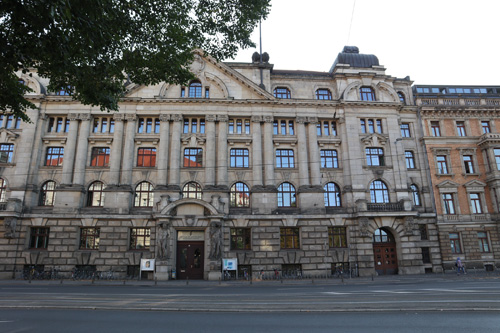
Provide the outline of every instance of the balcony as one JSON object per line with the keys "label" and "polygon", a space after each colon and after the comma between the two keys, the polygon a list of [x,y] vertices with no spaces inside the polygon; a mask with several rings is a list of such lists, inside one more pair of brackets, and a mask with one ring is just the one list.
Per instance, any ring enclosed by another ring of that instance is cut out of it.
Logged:
{"label": "balcony", "polygon": [[392,212],[405,211],[404,206],[402,202],[398,202],[400,203],[367,203],[367,211],[376,212]]}
{"label": "balcony", "polygon": [[448,96],[439,96],[437,97],[425,97],[417,98],[416,105],[427,106],[473,106],[500,106],[500,98],[465,98],[461,97],[455,98]]}

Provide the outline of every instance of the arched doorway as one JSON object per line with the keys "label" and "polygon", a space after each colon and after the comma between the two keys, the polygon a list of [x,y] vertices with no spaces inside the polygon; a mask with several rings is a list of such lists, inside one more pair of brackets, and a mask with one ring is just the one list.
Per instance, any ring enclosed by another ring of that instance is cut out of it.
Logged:
{"label": "arched doorway", "polygon": [[375,268],[376,272],[380,275],[386,275],[397,274],[398,270],[397,252],[396,247],[396,242],[394,237],[391,232],[384,228],[380,228],[375,231],[373,237],[373,244],[374,258]]}

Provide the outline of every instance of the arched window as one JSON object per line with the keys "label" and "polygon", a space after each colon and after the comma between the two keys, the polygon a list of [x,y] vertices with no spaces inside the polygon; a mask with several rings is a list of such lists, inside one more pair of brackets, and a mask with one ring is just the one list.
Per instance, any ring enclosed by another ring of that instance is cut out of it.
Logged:
{"label": "arched window", "polygon": [[324,197],[325,207],[341,207],[341,195],[339,187],[336,184],[331,182],[332,183],[327,183],[324,187]]}
{"label": "arched window", "polygon": [[373,236],[373,242],[376,243],[395,243],[395,240],[393,236],[390,232],[388,232],[383,229],[376,229]]}
{"label": "arched window", "polygon": [[0,203],[5,203],[6,201],[5,195],[6,191],[6,183],[4,179],[2,178],[0,178]]}
{"label": "arched window", "polygon": [[281,184],[278,188],[278,207],[296,207],[296,192],[295,187],[291,184],[287,182]]}
{"label": "arched window", "polygon": [[415,184],[411,184],[410,188],[411,190],[413,201],[414,205],[417,206],[421,206],[421,203],[420,196],[418,188]]}
{"label": "arched window", "polygon": [[88,189],[87,200],[87,206],[92,207],[102,207],[104,202],[104,193],[103,191],[105,187],[103,183],[99,181],[95,181],[90,185]]}
{"label": "arched window", "polygon": [[47,181],[42,185],[41,189],[39,205],[42,206],[53,206],[55,201],[55,191],[56,183],[53,181]]}
{"label": "arched window", "polygon": [[316,92],[316,99],[319,100],[332,100],[332,95],[330,90],[328,89],[317,89]]}
{"label": "arched window", "polygon": [[274,97],[281,99],[289,99],[291,98],[291,94],[290,90],[286,87],[276,87],[274,90]]}
{"label": "arched window", "polygon": [[230,206],[232,207],[236,207],[240,208],[245,207],[250,207],[250,192],[248,187],[245,183],[241,182],[237,182],[231,186],[230,193]]}
{"label": "arched window", "polygon": [[188,89],[189,89],[188,93],[188,97],[191,98],[201,98],[202,96],[202,85],[200,81],[196,80],[190,82]]}
{"label": "arched window", "polygon": [[182,193],[182,197],[185,198],[190,198],[201,199],[202,195],[201,187],[198,183],[194,182],[188,182],[183,188]]}
{"label": "arched window", "polygon": [[370,187],[371,203],[389,203],[389,195],[387,186],[383,181],[379,180],[376,180],[371,183]]}
{"label": "arched window", "polygon": [[135,192],[135,196],[134,207],[152,207],[153,205],[153,185],[148,182],[145,181],[140,183],[136,186]]}
{"label": "arched window", "polygon": [[401,92],[397,92],[398,96],[400,100],[400,102],[403,102],[401,103],[406,104],[406,102],[405,95]]}
{"label": "arched window", "polygon": [[360,88],[360,99],[363,101],[374,101],[376,100],[374,90],[373,92],[373,88],[364,86]]}

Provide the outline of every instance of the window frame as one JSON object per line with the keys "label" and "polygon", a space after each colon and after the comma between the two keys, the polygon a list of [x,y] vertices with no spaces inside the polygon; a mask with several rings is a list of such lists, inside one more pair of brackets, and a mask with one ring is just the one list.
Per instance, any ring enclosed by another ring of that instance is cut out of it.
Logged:
{"label": "window frame", "polygon": [[56,182],[52,180],[47,180],[49,181],[44,182],[41,187],[39,201],[39,206],[46,207],[53,207],[55,202],[56,192]]}
{"label": "window frame", "polygon": [[457,213],[455,205],[455,198],[454,193],[441,193],[441,197],[443,208],[443,214],[446,215],[456,215]]}
{"label": "window frame", "polygon": [[230,167],[233,168],[249,168],[249,149],[245,148],[231,148],[230,151]]}
{"label": "window frame", "polygon": [[348,247],[347,242],[347,227],[343,226],[333,226],[328,228],[329,248],[346,248]]}
{"label": "window frame", "polygon": [[438,121],[430,121],[431,136],[436,137],[441,137],[440,122]]}
{"label": "window frame", "polygon": [[456,130],[457,136],[462,137],[463,137],[467,136],[466,125],[465,121],[456,121]]}
{"label": "window frame", "polygon": [[137,151],[137,167],[156,167],[156,148],[152,147],[139,147]]}
{"label": "window frame", "polygon": [[474,155],[462,155],[462,161],[464,170],[464,174],[469,174],[467,175],[474,174],[475,174]]}
{"label": "window frame", "polygon": [[384,204],[386,203],[390,203],[389,188],[388,190],[387,184],[383,181],[379,179],[375,180],[370,183],[370,195],[371,203],[380,203]]}
{"label": "window frame", "polygon": [[87,193],[87,207],[102,207],[104,206],[104,202],[105,192],[104,193],[105,186],[103,182],[99,181],[94,181],[89,185]]}
{"label": "window frame", "polygon": [[0,203],[6,203],[6,197],[7,183],[5,179],[0,177]]}
{"label": "window frame", "polygon": [[281,227],[280,230],[280,249],[283,250],[295,250],[300,249],[300,228],[298,227]]}
{"label": "window frame", "polygon": [[154,187],[150,182],[146,181],[142,181],[135,187],[134,196],[134,208],[149,208],[153,207],[154,201]]}
{"label": "window frame", "polygon": [[471,192],[473,193],[469,193],[469,199],[471,214],[482,214],[484,213],[482,203],[481,197],[481,193],[475,192]]}
{"label": "window frame", "polygon": [[[8,143],[4,143],[0,144],[0,163],[10,164],[13,162],[14,150],[14,144]],[[6,158],[3,157],[7,156],[6,157]]]}
{"label": "window frame", "polygon": [[491,133],[491,128],[490,121],[481,121],[481,125],[482,133],[483,134]]}
{"label": "window frame", "polygon": [[282,99],[291,99],[291,92],[289,88],[287,87],[282,86],[278,86],[273,89],[273,94],[275,98]]}
{"label": "window frame", "polygon": [[413,184],[411,184],[410,187],[411,195],[412,193],[412,198],[414,206],[418,206],[418,207],[422,206],[422,204],[419,189],[417,185]]}
{"label": "window frame", "polygon": [[92,147],[91,153],[90,166],[93,167],[109,167],[110,155],[110,148],[108,147]]}
{"label": "window frame", "polygon": [[416,169],[416,166],[415,159],[413,151],[405,151],[405,161],[406,167],[408,170],[412,170]]}
{"label": "window frame", "polygon": [[185,148],[184,151],[184,155],[183,153],[184,160],[183,167],[188,168],[199,168],[203,167],[203,150],[202,148],[198,148],[192,147],[194,148]]}
{"label": "window frame", "polygon": [[[235,182],[230,189],[230,208],[250,208],[250,190],[248,186],[243,182]],[[237,199],[241,198],[241,200]]]}
{"label": "window frame", "polygon": [[183,186],[182,193],[182,198],[188,198],[197,199],[201,200],[202,196],[202,190],[201,185],[196,182],[188,182]]}
{"label": "window frame", "polygon": [[[64,147],[47,147],[46,152],[45,166],[57,167],[63,165],[64,157]],[[54,164],[54,157],[56,162]]]}
{"label": "window frame", "polygon": [[243,251],[252,249],[252,237],[251,228],[230,228],[230,250],[235,251]]}
{"label": "window frame", "polygon": [[[132,227],[129,231],[129,247],[128,245],[130,251],[146,251],[150,249],[151,243],[151,228],[143,227]],[[138,233],[139,230],[142,233]],[[142,242],[138,241],[142,239]]]}
{"label": "window frame", "polygon": [[333,149],[321,149],[320,152],[320,167],[324,169],[335,169],[339,168],[339,163],[338,154],[337,150]]}
{"label": "window frame", "polygon": [[30,227],[30,236],[29,241],[28,248],[32,250],[47,250],[50,237],[50,228],[48,227]]}
{"label": "window frame", "polygon": [[203,86],[200,80],[192,80],[188,85],[187,90],[188,88],[188,98],[202,98],[202,94]]}
{"label": "window frame", "polygon": [[448,167],[448,160],[447,155],[436,155],[436,160],[437,174],[440,175],[449,175],[450,173],[450,171]]}
{"label": "window frame", "polygon": [[[448,234],[450,242],[451,253],[454,254],[461,254],[462,252],[461,240],[461,236],[459,232],[455,233],[450,233]],[[452,236],[453,234],[453,238]]]}
{"label": "window frame", "polygon": [[359,88],[360,100],[363,101],[376,101],[376,97],[375,92],[373,88],[369,86],[362,86]]}
{"label": "window frame", "polygon": [[480,253],[490,253],[491,251],[491,249],[489,241],[488,232],[482,231],[478,231],[477,234],[479,250]]}
{"label": "window frame", "polygon": [[296,208],[297,206],[297,196],[295,186],[292,184],[288,182],[284,182],[279,185],[277,189],[278,191],[278,207],[281,208]]}
{"label": "window frame", "polygon": [[367,166],[385,166],[385,163],[384,152],[383,148],[377,147],[367,147],[365,148],[366,160]]}
{"label": "window frame", "polygon": [[315,93],[316,97],[316,100],[332,100],[332,94],[330,90],[326,88],[318,88]]}
{"label": "window frame", "polygon": [[336,183],[332,182],[327,182],[323,188],[324,190],[324,203],[326,208],[337,207],[342,207],[341,191],[339,186]]}
{"label": "window frame", "polygon": [[406,138],[410,138],[411,136],[410,123],[403,123],[400,125],[401,133],[401,137]]}
{"label": "window frame", "polygon": [[275,153],[276,159],[276,168],[295,168],[294,155],[294,150],[292,149],[276,149]]}
{"label": "window frame", "polygon": [[98,227],[82,227],[80,229],[79,250],[98,250],[99,248],[100,236],[100,228]]}

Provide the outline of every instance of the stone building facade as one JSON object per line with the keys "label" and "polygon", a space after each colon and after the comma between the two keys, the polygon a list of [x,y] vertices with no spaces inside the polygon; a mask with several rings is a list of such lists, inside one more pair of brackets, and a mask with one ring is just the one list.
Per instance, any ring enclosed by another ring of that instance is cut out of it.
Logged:
{"label": "stone building facade", "polygon": [[500,87],[484,86],[434,86],[416,85],[413,89],[421,117],[430,173],[432,180],[438,218],[438,225],[444,268],[452,268],[457,257],[461,258],[468,268],[492,270],[500,266],[500,218],[499,209],[500,187],[500,94]]}
{"label": "stone building facade", "polygon": [[155,277],[159,279],[185,279],[219,279],[222,273],[222,259],[238,259],[238,274],[328,274],[341,267],[363,276],[374,274],[409,274],[440,271],[442,266],[434,208],[417,108],[414,104],[409,78],[399,79],[387,75],[375,56],[360,54],[356,47],[345,47],[328,72],[274,70],[266,55],[262,64],[256,56],[251,63],[220,63],[198,51],[191,68],[196,78],[184,87],[166,84],[141,86],[129,83],[118,113],[104,113],[95,108],[79,104],[63,94],[46,94],[46,79],[18,74],[20,79],[36,91],[28,97],[38,107],[27,112],[33,123],[19,123],[7,115],[3,116],[0,132],[1,182],[0,273],[3,278],[11,278],[28,267],[47,270],[56,269],[69,277],[73,270],[113,271],[116,276],[135,276],[142,259],[155,259]]}

